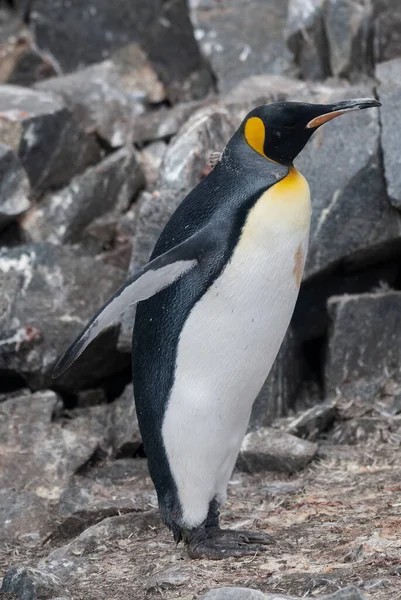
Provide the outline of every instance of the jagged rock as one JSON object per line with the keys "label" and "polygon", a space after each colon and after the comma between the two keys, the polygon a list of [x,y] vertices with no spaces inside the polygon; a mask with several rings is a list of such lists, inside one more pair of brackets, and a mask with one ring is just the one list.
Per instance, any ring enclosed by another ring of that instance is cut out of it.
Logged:
{"label": "jagged rock", "polygon": [[210,61],[218,82],[218,87],[221,92],[227,92],[246,76],[264,73],[283,73],[291,70],[291,56],[284,43],[282,32],[286,21],[287,3],[280,0],[256,0],[246,3],[245,9],[243,0],[227,1],[211,0],[207,2],[193,2],[191,15],[195,28],[195,34],[205,55]]}
{"label": "jagged rock", "polygon": [[46,572],[45,570],[21,567],[14,567],[5,574],[0,592],[4,594],[8,593],[15,594],[15,598],[19,600],[43,600],[59,598],[70,600],[71,596],[57,576],[50,572]]}
{"label": "jagged rock", "polygon": [[12,482],[13,490],[33,493],[46,500],[57,499],[70,478],[93,454],[99,445],[103,444],[107,434],[98,424],[98,415],[88,412],[85,416],[81,416],[64,423],[52,421],[59,401],[57,395],[49,390],[27,396],[15,397],[0,403],[0,488],[3,489]]}
{"label": "jagged rock", "polygon": [[401,292],[389,292],[333,297],[327,303],[332,322],[329,339],[325,373],[326,389],[328,393],[345,392],[347,388],[356,389],[371,382],[375,388],[377,383],[382,385],[392,377],[398,384],[401,380],[400,366],[401,362]]}
{"label": "jagged rock", "polygon": [[364,74],[371,74],[373,69],[373,9],[372,0],[290,0],[289,7],[287,29],[287,42],[304,77],[312,79],[324,79],[331,75],[340,77],[357,78]]}
{"label": "jagged rock", "polygon": [[373,0],[374,10],[375,36],[375,62],[380,62],[399,57],[401,54],[401,6],[398,0]]}
{"label": "jagged rock", "polygon": [[81,240],[87,226],[96,219],[107,213],[113,213],[112,217],[115,223],[115,228],[120,214],[128,208],[130,202],[143,184],[144,180],[136,152],[133,147],[125,147],[112,154],[95,166],[88,169],[81,175],[76,176],[64,189],[48,194],[19,221],[28,242],[41,242],[46,241],[55,244],[75,243]]}
{"label": "jagged rock", "polygon": [[191,568],[183,566],[173,566],[161,571],[159,570],[149,576],[144,586],[147,591],[155,590],[172,589],[183,585],[190,581],[193,574],[193,572]]}
{"label": "jagged rock", "polygon": [[[295,161],[297,168],[304,174],[310,185],[313,207],[309,248],[304,279],[330,268],[345,259],[350,260],[373,256],[376,262],[380,251],[388,250],[401,240],[401,217],[388,201],[382,172],[379,145],[379,115],[377,110],[366,110],[333,120],[318,131]],[[351,87],[344,90],[329,90],[320,96],[321,102],[333,102],[345,98],[373,96],[372,90]]]}
{"label": "jagged rock", "polygon": [[287,98],[296,99],[298,94],[303,98],[305,94],[314,89],[308,82],[302,81],[281,75],[272,75],[264,74],[262,75],[254,75],[246,78],[239,82],[234,88],[224,95],[223,99],[226,104],[242,104],[247,105],[247,109],[250,110],[256,105],[260,104],[286,100]]}
{"label": "jagged rock", "polygon": [[148,113],[135,120],[132,136],[135,143],[144,143],[169,138],[177,133],[186,120],[200,107],[201,102],[193,102],[181,103],[171,108],[162,108]]}
{"label": "jagged rock", "polygon": [[336,402],[332,399],[331,399],[312,407],[303,412],[290,422],[285,430],[291,434],[311,441],[315,441],[320,433],[326,430],[332,423],[335,416]]}
{"label": "jagged rock", "polygon": [[249,433],[245,436],[237,463],[237,467],[241,470],[252,473],[259,472],[268,471],[291,472],[303,469],[313,458],[317,451],[317,444],[296,437],[278,430],[270,428],[262,428],[258,430]]}
{"label": "jagged rock", "polygon": [[249,428],[253,430],[269,425],[277,418],[288,414],[288,410],[294,407],[300,394],[304,377],[304,365],[302,349],[297,337],[291,329],[289,329],[268,377],[253,406]]}
{"label": "jagged rock", "polygon": [[19,160],[8,146],[0,143],[0,229],[2,229],[7,225],[16,217],[26,211],[30,207],[29,194],[29,183],[25,172]]}
{"label": "jagged rock", "polygon": [[[219,588],[211,590],[205,594],[201,596],[199,600],[266,600],[266,596],[260,591],[254,590],[248,588],[234,587],[227,587],[223,588]],[[278,600],[281,598],[276,596]]]}
{"label": "jagged rock", "polygon": [[[18,538],[21,536],[39,539],[41,534],[49,524],[51,516],[46,500],[40,497],[33,492],[21,490],[16,491],[10,487],[3,487],[0,491],[0,540],[7,540],[10,538]],[[15,466],[18,468],[18,462]]]}
{"label": "jagged rock", "polygon": [[114,401],[110,407],[111,429],[111,437],[110,441],[115,455],[120,456],[134,456],[142,445],[142,441],[137,418],[133,394],[132,384],[128,384],[121,397]]}
{"label": "jagged rock", "polygon": [[100,157],[100,150],[93,136],[85,134],[75,120],[71,112],[65,108],[61,99],[48,93],[35,91],[17,86],[0,85],[0,142],[8,145],[18,156],[28,175],[33,192],[37,196],[42,194],[47,188],[65,185],[74,175],[83,171],[85,167],[96,162]]}
{"label": "jagged rock", "polygon": [[381,139],[384,163],[384,169],[387,186],[387,191],[391,202],[397,209],[401,210],[401,161],[399,149],[399,141],[397,127],[394,126],[396,115],[396,108],[399,104],[401,100],[401,58],[380,64],[376,66],[376,77],[380,84],[378,90],[379,98],[382,103],[381,116]]}
{"label": "jagged rock", "polygon": [[[184,198],[201,179],[211,153],[217,150],[222,150],[235,130],[235,126],[228,110],[219,104],[215,104],[200,110],[192,116],[182,128],[177,136],[169,145],[163,161],[155,191],[151,194],[144,193],[138,207],[132,251],[130,269],[131,273],[135,272],[146,263],[161,232],[172,214]],[[131,345],[132,329],[135,311],[128,309],[123,320],[119,342],[119,348],[123,351],[130,351]]]}
{"label": "jagged rock", "polygon": [[163,141],[157,141],[147,145],[141,153],[140,151],[140,162],[146,181],[146,186],[148,190],[153,190],[156,184],[163,159],[167,149],[167,144]]}
{"label": "jagged rock", "polygon": [[88,6],[73,4],[66,6],[64,2],[53,2],[53,0],[34,0],[31,15],[31,26],[34,30],[38,46],[52,54],[65,72],[71,72],[79,67],[91,64],[108,57],[111,52],[137,41],[149,58],[159,76],[168,89],[170,98],[174,99],[178,96],[201,96],[206,94],[211,84],[210,72],[205,65],[195,40],[185,0],[166,3],[159,0],[150,0],[145,3],[140,0],[124,0],[120,2],[118,12],[108,0],[95,0]]}
{"label": "jagged rock", "polygon": [[[10,374],[17,374],[23,377],[31,388],[38,389],[55,383],[51,378],[51,372],[56,360],[67,347],[93,314],[124,280],[125,273],[73,250],[48,244],[32,244],[9,249],[0,249],[0,288],[6,291],[1,296],[2,305],[0,327],[0,380]],[[56,381],[56,385],[65,389],[76,390],[88,387],[99,379],[124,368],[128,358],[115,351],[116,329],[112,328],[95,341],[75,365]],[[91,274],[91,286],[87,284]]]}
{"label": "jagged rock", "polygon": [[68,75],[48,79],[36,85],[36,89],[60,95],[85,131],[90,133],[95,132],[113,148],[119,147],[132,141],[132,129],[134,121],[134,117],[144,110],[140,103],[134,103],[121,87],[119,75],[114,63],[109,60]]}

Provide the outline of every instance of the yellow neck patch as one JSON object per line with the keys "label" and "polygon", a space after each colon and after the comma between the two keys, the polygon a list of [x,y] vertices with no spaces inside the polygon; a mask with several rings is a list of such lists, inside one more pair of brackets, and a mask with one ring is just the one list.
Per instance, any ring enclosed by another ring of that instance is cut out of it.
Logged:
{"label": "yellow neck patch", "polygon": [[258,117],[250,117],[245,124],[245,129],[244,133],[247,143],[258,153],[268,159],[264,152],[265,128],[263,121]]}

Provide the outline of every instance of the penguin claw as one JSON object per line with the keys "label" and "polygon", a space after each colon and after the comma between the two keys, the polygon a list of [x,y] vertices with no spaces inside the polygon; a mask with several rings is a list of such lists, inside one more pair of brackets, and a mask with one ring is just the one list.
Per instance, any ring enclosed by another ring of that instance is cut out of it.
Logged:
{"label": "penguin claw", "polygon": [[232,557],[237,557],[253,555],[258,552],[264,552],[267,550],[266,545],[274,543],[273,538],[267,534],[261,532],[226,530],[212,527],[206,531],[206,538],[203,534],[200,538],[195,535],[188,542],[188,555],[192,558],[206,558],[216,560]]}

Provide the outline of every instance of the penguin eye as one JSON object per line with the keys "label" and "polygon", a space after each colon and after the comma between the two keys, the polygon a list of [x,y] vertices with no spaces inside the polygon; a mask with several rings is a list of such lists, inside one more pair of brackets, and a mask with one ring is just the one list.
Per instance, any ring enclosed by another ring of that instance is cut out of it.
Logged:
{"label": "penguin eye", "polygon": [[286,122],[285,122],[283,126],[286,128],[294,128],[296,125],[297,124],[296,121],[290,120]]}

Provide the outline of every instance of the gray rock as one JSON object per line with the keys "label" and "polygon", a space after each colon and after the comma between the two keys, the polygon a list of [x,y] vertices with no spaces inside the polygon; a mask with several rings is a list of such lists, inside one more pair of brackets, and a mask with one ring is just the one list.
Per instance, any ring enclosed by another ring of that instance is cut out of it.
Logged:
{"label": "gray rock", "polygon": [[[304,174],[310,185],[313,208],[309,249],[304,279],[330,268],[344,260],[357,260],[370,256],[377,260],[379,251],[388,250],[401,239],[401,217],[388,201],[382,173],[379,145],[379,115],[377,110],[366,110],[333,120],[317,132],[295,162],[298,169]],[[352,87],[344,90],[329,90],[320,96],[321,102],[331,102],[348,97],[372,96],[372,90]]]}
{"label": "gray rock", "polygon": [[[25,491],[21,489],[17,491],[9,487],[3,487],[0,491],[0,540],[8,540],[11,538],[20,538],[21,536],[33,538],[39,541],[41,533],[46,530],[49,524],[51,516],[47,501],[33,492]],[[2,443],[0,447],[4,447]]]}
{"label": "gray rock", "polygon": [[111,432],[110,442],[115,456],[134,456],[142,445],[142,441],[137,418],[133,394],[132,384],[128,384],[121,397],[114,401],[110,406]]}
{"label": "gray rock", "polygon": [[92,389],[80,391],[77,395],[77,407],[82,408],[107,404],[107,398],[105,392],[102,388],[95,388],[97,389]]}
{"label": "gray rock", "polygon": [[48,188],[61,186],[68,182],[71,177],[83,171],[85,167],[96,162],[100,157],[100,150],[93,136],[85,133],[79,126],[70,111],[66,109],[61,99],[48,93],[35,91],[25,88],[3,84],[0,88],[0,142],[9,145],[18,156],[28,175],[33,192],[38,197]]}
{"label": "gray rock", "polygon": [[330,438],[331,441],[341,444],[355,445],[368,442],[374,446],[381,443],[391,443],[399,446],[401,443],[401,418],[396,416],[388,417],[365,417],[357,417],[337,424]]}
{"label": "gray rock", "polygon": [[[228,110],[221,105],[217,104],[202,109],[193,115],[181,129],[178,135],[169,145],[163,161],[155,191],[151,194],[145,193],[141,199],[136,216],[135,235],[133,242],[130,268],[130,272],[134,273],[148,261],[154,246],[163,228],[179,204],[207,171],[207,163],[211,153],[217,150],[222,150],[235,130],[235,125]],[[129,352],[131,347],[132,329],[135,311],[129,308],[124,316],[119,341],[119,348],[125,352]]]}
{"label": "gray rock", "polygon": [[[94,313],[119,286],[123,282],[125,275],[122,271],[80,254],[74,250],[47,244],[34,244],[0,250],[0,288],[6,291],[1,296],[2,308],[0,315],[0,375],[5,378],[9,374],[17,374],[23,377],[31,388],[43,388],[54,383],[50,375],[55,362]],[[117,332],[113,328],[104,333],[88,350],[73,367],[57,380],[57,385],[65,389],[76,390],[92,386],[97,380],[122,369],[128,362],[128,358],[115,351]],[[89,287],[87,282],[90,273],[93,278]]]}
{"label": "gray rock", "polygon": [[141,110],[140,104],[132,102],[121,86],[119,74],[113,62],[109,60],[68,75],[48,79],[36,85],[36,89],[60,95],[85,131],[90,133],[95,132],[113,148],[119,147],[132,141],[131,134],[135,113],[139,114]]}
{"label": "gray rock", "polygon": [[179,565],[170,567],[161,571],[157,571],[151,574],[146,581],[144,586],[147,591],[156,590],[172,589],[183,585],[189,582],[193,576],[193,572],[191,568]]}
{"label": "gray rock", "polygon": [[254,590],[248,588],[232,587],[227,587],[223,588],[219,588],[211,590],[205,594],[201,596],[199,600],[266,600],[266,596],[260,591]]}
{"label": "gray rock", "polygon": [[127,209],[130,203],[144,182],[143,174],[139,164],[136,152],[133,147],[127,146],[112,154],[95,166],[88,169],[82,174],[72,179],[68,186],[56,192],[47,194],[45,198],[31,210],[19,221],[25,235],[27,242],[50,242],[54,244],[72,244],[80,241],[85,232],[85,228],[102,215],[113,213],[113,218],[116,226],[120,214]]}
{"label": "gray rock", "polygon": [[275,419],[286,415],[290,409],[295,407],[297,400],[301,394],[305,368],[303,354],[301,345],[297,337],[291,329],[289,329],[268,377],[252,408],[252,412],[249,426],[251,430],[270,425]]}
{"label": "gray rock", "polygon": [[380,62],[399,57],[401,54],[401,6],[398,0],[373,0],[374,8],[375,38],[375,62]]}
{"label": "gray rock", "polygon": [[249,433],[245,436],[237,463],[239,469],[250,473],[268,471],[291,472],[303,469],[313,458],[317,451],[317,444],[296,437],[278,430],[270,428],[262,428],[258,430]]}
{"label": "gray rock", "polygon": [[12,593],[20,600],[48,600],[61,596],[70,600],[71,596],[64,587],[61,580],[55,575],[49,572],[39,569],[20,567],[14,567],[5,574],[0,592],[3,593]]}
{"label": "gray rock", "polygon": [[229,105],[234,104],[241,104],[246,105],[248,111],[252,109],[256,105],[260,104],[286,100],[290,98],[295,101],[298,97],[303,100],[306,94],[312,94],[315,87],[318,91],[321,87],[317,84],[310,85],[310,82],[302,81],[281,75],[274,75],[265,74],[261,75],[254,75],[246,78],[239,82],[233,89],[226,93],[223,97],[224,102]]}
{"label": "gray rock", "polygon": [[356,79],[367,74],[372,74],[373,66],[373,9],[372,0],[290,0],[286,35],[288,45],[291,50],[303,76],[312,79],[324,79],[331,75]]}
{"label": "gray rock", "polygon": [[156,111],[152,111],[137,119],[134,124],[132,136],[134,142],[139,143],[149,142],[169,138],[176,134],[188,118],[200,107],[201,102],[191,102],[181,103],[171,108],[162,108]]}
{"label": "gray rock", "polygon": [[287,432],[293,435],[313,441],[332,424],[335,417],[336,407],[336,403],[332,398],[310,408],[303,412],[294,419],[290,421],[286,429]]}
{"label": "gray rock", "polygon": [[395,59],[376,66],[376,77],[380,85],[378,89],[379,98],[382,103],[381,116],[381,141],[383,154],[385,177],[387,185],[387,190],[391,203],[401,211],[401,160],[399,150],[399,142],[397,129],[394,125],[397,107],[401,101],[401,59]]}
{"label": "gray rock", "polygon": [[156,184],[163,159],[167,149],[167,144],[163,141],[157,141],[147,145],[141,153],[139,159],[145,178],[147,190],[153,190]]}
{"label": "gray rock", "polygon": [[291,56],[285,45],[282,33],[286,21],[287,3],[280,0],[257,0],[245,2],[241,0],[227,1],[211,0],[207,2],[194,2],[191,15],[195,28],[195,33],[204,54],[209,59],[218,82],[219,91],[225,93],[246,77],[253,74],[272,73],[280,74],[291,70]]}
{"label": "gray rock", "polygon": [[110,56],[111,52],[137,41],[149,58],[156,71],[168,89],[170,98],[174,99],[178,96],[205,95],[211,84],[210,72],[205,65],[195,40],[185,0],[168,3],[157,0],[150,0],[144,3],[140,0],[123,0],[120,4],[117,12],[108,0],[94,0],[92,4],[84,7],[74,4],[68,5],[67,11],[64,2],[54,2],[50,0],[35,0],[34,10],[31,14],[31,26],[34,31],[39,48],[50,52],[55,58],[64,72],[71,72],[82,66],[92,64]]}
{"label": "gray rock", "polygon": [[328,307],[332,322],[329,338],[325,375],[327,393],[334,393],[338,390],[344,391],[348,386],[356,387],[359,383],[377,381],[383,383],[392,378],[397,382],[401,382],[401,347],[400,343],[401,331],[401,292],[384,292],[380,293],[355,295],[335,297],[329,300]]}
{"label": "gray rock", "polygon": [[0,229],[7,225],[19,215],[26,211],[30,207],[29,194],[29,182],[19,160],[10,148],[0,143]]}
{"label": "gray rock", "polygon": [[52,391],[42,391],[29,396],[15,397],[0,404],[0,438],[1,442],[0,463],[0,489],[6,488],[12,482],[14,490],[32,493],[46,500],[53,500],[58,498],[62,490],[79,467],[86,463],[98,447],[103,444],[107,435],[98,424],[98,415],[88,412],[86,416],[81,416],[64,423],[52,421],[58,404],[58,396]]}

